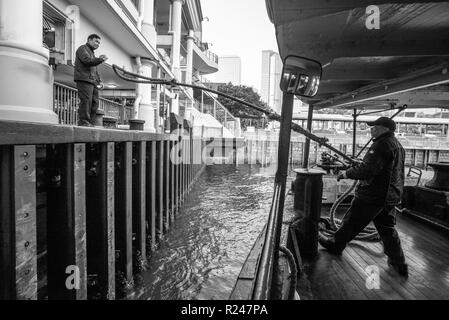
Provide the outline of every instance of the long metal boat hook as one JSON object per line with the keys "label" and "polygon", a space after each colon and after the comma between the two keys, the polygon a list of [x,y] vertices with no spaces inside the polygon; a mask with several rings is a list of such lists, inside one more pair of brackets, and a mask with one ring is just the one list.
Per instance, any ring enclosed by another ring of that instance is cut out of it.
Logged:
{"label": "long metal boat hook", "polygon": [[[246,106],[252,109],[260,112],[266,115],[268,119],[281,122],[281,115],[271,110],[267,110],[232,96],[209,88],[186,84],[177,82],[175,79],[170,80],[145,77],[145,76],[130,72],[113,64],[112,67],[117,76],[123,80],[131,82],[144,84],[163,85],[174,87],[180,86],[190,88],[201,90],[216,94],[222,96]],[[358,162],[354,159],[348,156],[328,143],[328,139],[323,137],[319,137],[292,121],[292,130],[305,136],[309,139],[316,142],[321,146],[325,147],[337,154],[347,161],[351,165],[356,165]]]}

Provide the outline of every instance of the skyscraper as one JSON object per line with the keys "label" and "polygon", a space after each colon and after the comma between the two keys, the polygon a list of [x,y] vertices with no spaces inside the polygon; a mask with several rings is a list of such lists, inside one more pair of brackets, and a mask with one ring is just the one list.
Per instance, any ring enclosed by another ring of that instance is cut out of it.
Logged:
{"label": "skyscraper", "polygon": [[215,82],[220,83],[227,83],[231,82],[234,85],[241,85],[242,67],[242,61],[240,57],[236,56],[220,56],[219,59],[219,71],[214,75],[215,79]]}
{"label": "skyscraper", "polygon": [[276,112],[280,113],[282,104],[282,93],[280,89],[280,83],[283,64],[279,54],[270,50],[266,50],[262,52],[262,73],[261,92],[261,96],[262,100],[268,104],[268,106],[275,110]]}

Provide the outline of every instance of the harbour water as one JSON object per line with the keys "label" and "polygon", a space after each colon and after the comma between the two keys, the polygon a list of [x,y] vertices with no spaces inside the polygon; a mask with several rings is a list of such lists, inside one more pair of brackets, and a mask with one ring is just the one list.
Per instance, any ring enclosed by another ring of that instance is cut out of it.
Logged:
{"label": "harbour water", "polygon": [[174,226],[161,242],[159,248],[149,260],[149,269],[140,275],[136,282],[136,289],[133,294],[134,298],[149,300],[219,300],[228,298],[244,263],[254,243],[267,221],[273,193],[275,167],[265,168],[258,166],[248,166],[217,165],[207,167],[197,182],[176,219]]}
{"label": "harbour water", "polygon": [[[276,164],[266,167],[245,164],[240,166],[228,165],[218,165],[208,166],[194,186],[189,196],[180,211],[171,230],[161,241],[158,248],[149,259],[148,269],[135,278],[135,289],[127,298],[146,300],[223,300],[228,299],[243,265],[254,243],[267,221],[272,198]],[[426,183],[432,175],[431,171],[424,171],[421,184]],[[406,179],[408,185],[415,185],[417,181],[411,177]],[[294,178],[294,173],[290,171],[289,176]]]}

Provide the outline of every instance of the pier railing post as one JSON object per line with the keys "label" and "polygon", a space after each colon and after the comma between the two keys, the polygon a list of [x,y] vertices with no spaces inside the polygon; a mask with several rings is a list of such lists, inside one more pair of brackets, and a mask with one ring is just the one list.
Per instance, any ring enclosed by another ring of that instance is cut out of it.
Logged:
{"label": "pier railing post", "polygon": [[170,145],[169,141],[165,140],[161,142],[165,150],[164,155],[164,165],[163,169],[164,175],[164,201],[165,221],[165,229],[167,233],[170,228],[171,220],[170,197],[169,198],[170,192]]}
{"label": "pier railing post", "polygon": [[88,295],[111,300],[115,300],[115,227],[114,222],[115,210],[114,187],[114,168],[115,162],[114,155],[115,143],[100,143],[91,145],[87,149],[87,159],[86,168],[87,172],[86,191],[87,250],[87,269],[89,275],[94,276],[96,285],[88,289]]}
{"label": "pier railing post", "polygon": [[156,163],[157,158],[156,156],[157,150],[156,141],[149,141],[147,148],[147,171],[146,178],[147,176],[146,193],[147,202],[146,213],[146,217],[148,224],[149,228],[148,232],[148,236],[150,240],[151,251],[154,251],[156,247],[156,183],[157,177],[156,179],[157,170],[156,172],[157,162]]}
{"label": "pier railing post", "polygon": [[147,264],[146,253],[146,209],[147,205],[146,196],[146,186],[147,182],[146,177],[146,169],[147,165],[146,161],[147,147],[147,142],[143,141],[139,142],[135,142],[133,146],[133,185],[132,189],[133,201],[132,209],[133,213],[132,222],[133,220],[133,232],[135,235],[135,241],[134,245],[135,249],[135,254],[133,255],[134,263],[138,270],[141,270],[145,268]]}
{"label": "pier railing post", "polygon": [[37,263],[37,241],[36,218],[36,146],[16,146],[14,147],[0,147],[0,172],[1,182],[0,193],[0,256],[1,260],[0,267],[0,299],[37,300],[38,294]]}
{"label": "pier railing post", "polygon": [[163,141],[157,141],[157,167],[156,192],[157,198],[156,196],[157,225],[157,232],[159,242],[162,238],[164,233],[164,170],[163,172],[164,166],[164,146]]}
{"label": "pier railing post", "polygon": [[0,257],[1,261],[0,266],[0,300],[12,300],[16,299],[15,292],[15,234],[14,221],[15,217],[14,208],[14,203],[12,199],[14,187],[12,173],[14,168],[13,147],[7,146],[0,146]]}
{"label": "pier railing post", "polygon": [[[86,160],[86,148],[84,144],[62,144],[47,146],[47,202],[47,256],[48,266],[47,270],[48,298],[60,300],[87,300],[87,267],[86,236],[86,182],[85,178]],[[80,277],[68,283],[74,287],[67,287],[67,278],[76,274]],[[66,274],[67,270],[73,273]],[[69,268],[75,266],[74,270]]]}
{"label": "pier railing post", "polygon": [[117,256],[116,267],[116,284],[129,285],[133,280],[132,265],[132,204],[132,142],[116,143],[115,162],[115,225],[115,243]]}
{"label": "pier railing post", "polygon": [[171,220],[174,221],[176,213],[176,207],[175,186],[176,177],[175,172],[175,165],[172,158],[175,155],[173,155],[175,143],[174,142],[170,140],[169,142],[170,152],[169,162],[170,166],[170,186],[169,190],[170,194],[170,202]]}

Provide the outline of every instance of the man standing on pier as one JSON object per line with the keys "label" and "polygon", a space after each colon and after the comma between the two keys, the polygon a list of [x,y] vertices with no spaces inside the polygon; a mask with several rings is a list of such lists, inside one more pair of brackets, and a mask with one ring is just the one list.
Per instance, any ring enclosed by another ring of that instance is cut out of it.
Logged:
{"label": "man standing on pier", "polygon": [[385,253],[388,257],[388,262],[400,275],[408,276],[408,270],[398,233],[395,228],[396,220],[395,206],[400,205],[404,184],[404,170],[405,152],[402,146],[395,137],[396,123],[390,118],[382,117],[373,122],[368,122],[374,142],[359,166],[353,167],[338,176],[338,180],[343,179],[361,180],[356,189],[354,199],[342,222],[341,226],[335,233],[333,239],[320,236],[319,243],[330,252],[336,254],[341,254],[348,243],[352,240],[373,221],[383,243]]}
{"label": "man standing on pier", "polygon": [[79,47],[76,53],[76,57],[74,77],[74,81],[76,82],[80,101],[78,113],[79,118],[78,125],[81,126],[93,127],[95,122],[96,115],[99,105],[99,90],[102,86],[100,76],[97,70],[97,66],[107,61],[108,57],[102,54],[99,58],[95,57],[94,51],[98,49],[100,45],[101,39],[98,35],[93,34],[89,36],[86,44]]}

